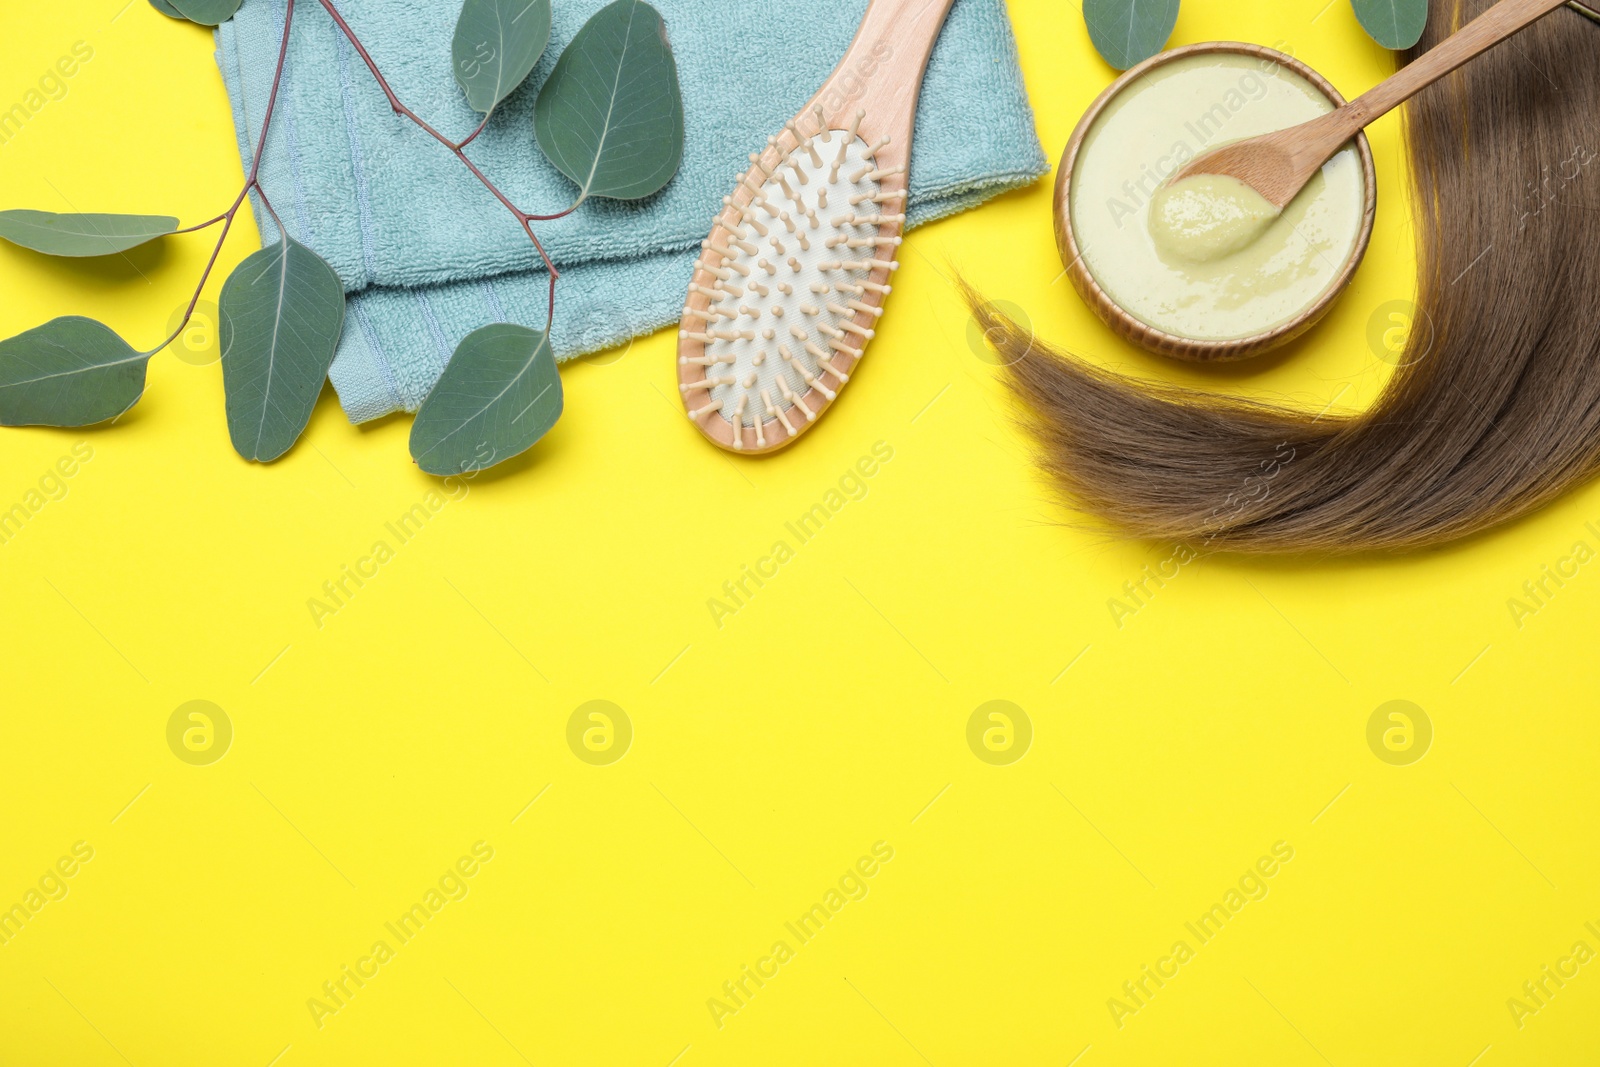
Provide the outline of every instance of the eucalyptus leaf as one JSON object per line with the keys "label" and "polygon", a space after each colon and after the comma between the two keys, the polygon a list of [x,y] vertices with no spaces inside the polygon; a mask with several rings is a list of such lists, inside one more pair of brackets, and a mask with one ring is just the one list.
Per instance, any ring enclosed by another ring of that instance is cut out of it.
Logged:
{"label": "eucalyptus leaf", "polygon": [[1084,0],[1083,12],[1093,44],[1104,59],[1117,70],[1126,70],[1161,52],[1174,31],[1179,12],[1179,0]]}
{"label": "eucalyptus leaf", "polygon": [[151,0],[152,4],[164,13],[181,17],[201,25],[214,27],[232,17],[241,6],[242,0]]}
{"label": "eucalyptus leaf", "polygon": [[48,255],[68,257],[91,257],[119,253],[172,233],[178,228],[178,219],[166,216],[106,214],[60,214],[35,210],[17,209],[0,212],[0,237],[10,242]]}
{"label": "eucalyptus leaf", "polygon": [[1393,50],[1409,49],[1418,43],[1426,27],[1429,5],[1428,0],[1352,0],[1355,12],[1362,26],[1381,46]]}
{"label": "eucalyptus leaf", "polygon": [[119,416],[133,406],[143,393],[150,353],[138,353],[107,326],[90,319],[76,316],[59,318],[0,343],[0,425],[72,427],[93,425]]}
{"label": "eucalyptus leaf", "polygon": [[227,418],[233,446],[247,460],[270,462],[285,453],[304,431],[333,360],[345,316],[345,294],[338,275],[319,255],[288,237],[251,255],[228,277],[219,300],[220,337]]}
{"label": "eucalyptus leaf", "polygon": [[563,408],[563,387],[546,334],[518,325],[494,324],[470,333],[458,346],[440,380],[418,411],[410,439],[411,454],[423,471],[444,476],[474,472],[521,454],[542,438],[559,421]]}
{"label": "eucalyptus leaf", "polygon": [[674,177],[682,160],[684,140],[683,106],[676,65],[661,15],[644,0],[616,0],[594,15],[568,45],[541,91],[535,107],[535,128],[539,145],[551,162],[580,187],[579,203],[591,196],[633,200],[656,193]]}
{"label": "eucalyptus leaf", "polygon": [[551,27],[551,0],[464,0],[452,43],[453,70],[457,81],[474,110],[487,115],[523,83],[534,68],[548,44]]}

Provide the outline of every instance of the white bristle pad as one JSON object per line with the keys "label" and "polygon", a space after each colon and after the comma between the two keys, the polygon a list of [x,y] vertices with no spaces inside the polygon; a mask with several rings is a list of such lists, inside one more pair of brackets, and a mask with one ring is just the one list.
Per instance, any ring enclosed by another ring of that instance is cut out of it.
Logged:
{"label": "white bristle pad", "polygon": [[[719,233],[714,244],[733,253],[726,260],[716,251],[706,251],[701,262],[733,273],[716,288],[733,291],[712,302],[712,310],[734,316],[707,320],[703,332],[737,332],[738,339],[719,337],[705,345],[704,354],[716,362],[706,367],[706,377],[734,381],[713,386],[709,395],[726,420],[748,427],[767,417],[763,391],[779,410],[805,420],[785,392],[804,397],[812,388],[800,371],[801,366],[831,393],[843,384],[805,347],[808,342],[831,357],[837,355],[829,343],[839,339],[818,326],[843,332],[846,345],[859,351],[869,340],[854,327],[857,314],[846,306],[859,296],[835,288],[841,284],[858,286],[874,274],[868,260],[892,261],[900,238],[869,246],[828,245],[835,236],[859,241],[880,238],[882,225],[851,220],[897,211],[899,202],[879,203],[880,183],[871,179],[877,167],[864,140],[840,130],[825,131],[794,148],[775,170],[768,170],[773,152],[763,153],[762,166],[751,169],[748,186],[770,171],[750,209],[768,232],[764,237],[748,221],[731,223],[742,236]],[[822,267],[843,261],[863,264],[856,268]],[[787,349],[797,366],[784,359],[780,345]],[[843,315],[829,309],[829,304],[849,311]],[[793,327],[801,328],[805,339],[795,337]]]}

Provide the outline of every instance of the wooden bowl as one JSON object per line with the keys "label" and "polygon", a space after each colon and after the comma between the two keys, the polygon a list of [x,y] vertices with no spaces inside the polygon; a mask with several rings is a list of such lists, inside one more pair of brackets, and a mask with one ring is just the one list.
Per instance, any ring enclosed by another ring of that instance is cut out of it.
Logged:
{"label": "wooden bowl", "polygon": [[1322,318],[1349,283],[1368,249],[1377,207],[1377,183],[1372,151],[1364,132],[1356,140],[1365,186],[1365,210],[1359,235],[1346,264],[1317,301],[1294,318],[1265,332],[1232,339],[1202,340],[1164,332],[1127,313],[1098,283],[1085,262],[1074,232],[1071,205],[1072,180],[1077,157],[1089,131],[1108,104],[1126,87],[1157,67],[1193,56],[1220,53],[1242,55],[1276,63],[1299,75],[1339,106],[1346,102],[1336,88],[1313,69],[1293,57],[1263,46],[1237,42],[1210,42],[1181,47],[1156,56],[1122,74],[1094,102],[1079,123],[1064,152],[1055,191],[1055,231],[1060,254],[1076,290],[1115,334],[1152,352],[1195,362],[1225,362],[1254,357],[1289,343],[1307,332]]}

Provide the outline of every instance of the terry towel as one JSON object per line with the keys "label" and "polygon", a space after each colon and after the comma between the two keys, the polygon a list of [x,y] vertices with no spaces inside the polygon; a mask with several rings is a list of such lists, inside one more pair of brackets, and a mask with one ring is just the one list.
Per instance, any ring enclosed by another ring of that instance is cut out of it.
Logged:
{"label": "terry towel", "polygon": [[[333,265],[350,295],[348,320],[330,376],[349,419],[359,423],[420,406],[462,337],[491,321],[544,327],[549,276],[517,222],[446,149],[392,110],[366,67],[316,0],[298,0],[284,80],[260,171],[261,184],[290,233]],[[637,203],[592,199],[566,219],[534,226],[560,272],[552,344],[561,360],[599,351],[677,321],[699,246],[749,154],[796,113],[838,63],[865,12],[866,0],[653,0],[667,22],[686,108],[683,168],[662,192]],[[930,62],[916,122],[908,217],[912,227],[963,210],[1047,173],[1003,0],[957,0]],[[462,137],[478,124],[451,74],[450,44],[461,3],[442,0],[338,0],[337,5],[402,101],[447,136]],[[543,156],[534,141],[532,112],[537,93],[567,42],[607,0],[555,0],[551,44],[529,81],[503,105],[468,154],[514,203],[531,213],[550,214],[571,206],[577,191]],[[249,0],[218,31],[219,57],[246,169],[251,165],[281,40],[287,0]],[[265,241],[276,241],[273,223],[257,206]]]}

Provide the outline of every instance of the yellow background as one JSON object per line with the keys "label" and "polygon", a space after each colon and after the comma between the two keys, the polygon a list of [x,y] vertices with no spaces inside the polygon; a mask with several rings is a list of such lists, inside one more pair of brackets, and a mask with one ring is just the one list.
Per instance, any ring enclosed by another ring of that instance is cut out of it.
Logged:
{"label": "yellow background", "polygon": [[[94,449],[67,487],[1,549],[0,907],[19,901],[80,840],[95,854],[0,952],[0,1065],[613,1064],[1054,1064],[1499,1065],[1596,1062],[1600,963],[1589,963],[1519,1029],[1505,1003],[1600,925],[1595,635],[1600,566],[1585,567],[1519,629],[1506,602],[1583,540],[1599,547],[1600,490],[1584,490],[1508,530],[1409,558],[1196,561],[1118,627],[1107,602],[1173,550],[1086,530],[1030,465],[1030,444],[950,285],[955,269],[1024,310],[1040,333],[1119,369],[1344,409],[1370,402],[1387,371],[1366,340],[1375,310],[1414,291],[1398,124],[1372,131],[1384,194],[1371,256],[1325,326],[1285,357],[1194,373],[1131,351],[1100,328],[1063,280],[1050,233],[1050,181],[912,235],[881,338],[843,403],[801,446],[766,461],[734,460],[710,449],[680,415],[668,334],[565,369],[567,416],[531,454],[472,482],[320,629],[306,603],[437,485],[408,461],[406,417],[352,429],[327,391],[303,442],[278,465],[247,466],[228,447],[219,365],[155,357],[145,400],[111,428],[0,431],[0,508],[21,500],[77,441]],[[0,153],[0,206],[171,213],[196,222],[223,209],[242,178],[209,34],[123,0],[7,5],[0,42],[0,106],[10,106],[81,39],[95,55]],[[0,246],[0,336],[73,312],[100,317],[140,346],[154,343],[198,274],[210,237],[189,236],[103,263],[61,263]],[[1353,95],[1392,68],[1341,0],[1187,1],[1173,44],[1225,37],[1287,47]],[[1094,55],[1074,3],[1011,2],[1041,137],[1053,159],[1111,73]],[[706,604],[880,441],[894,459],[738,613],[716,626]],[[319,1029],[307,1005],[480,840],[495,850],[452,902]],[[621,762],[592,767],[567,746],[568,717],[596,698],[624,708],[635,734]],[[236,734],[220,762],[192,767],[167,747],[168,718],[191,699],[222,707]],[[993,767],[967,747],[968,717],[992,699],[1024,708],[1035,736],[1020,762]],[[1422,707],[1435,734],[1423,760],[1393,767],[1367,746],[1368,718],[1397,698]],[[1185,930],[1280,840],[1295,854],[1208,945]],[[881,840],[895,853],[808,945],[785,930]],[[1196,955],[1119,1029],[1106,1003],[1182,938]],[[719,1028],[706,1003],[782,939],[796,955]],[[248,223],[226,249],[219,279],[257,244]]]}

